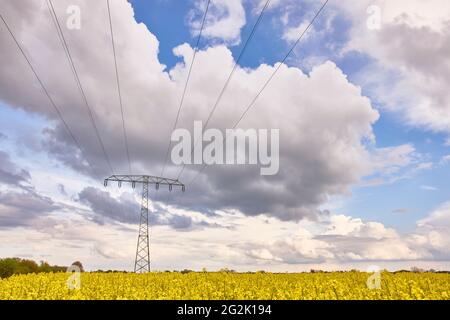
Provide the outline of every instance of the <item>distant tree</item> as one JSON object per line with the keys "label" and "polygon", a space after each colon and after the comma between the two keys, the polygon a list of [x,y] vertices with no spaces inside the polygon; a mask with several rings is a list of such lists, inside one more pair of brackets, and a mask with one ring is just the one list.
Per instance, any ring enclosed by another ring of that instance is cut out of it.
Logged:
{"label": "distant tree", "polygon": [[15,274],[39,273],[39,267],[34,261],[25,259],[15,258],[6,258],[4,259],[0,259],[0,278],[5,278]]}
{"label": "distant tree", "polygon": [[67,268],[66,266],[60,266],[54,265],[56,266],[51,266],[52,270],[52,272],[56,273],[57,272],[66,272]]}
{"label": "distant tree", "polygon": [[26,259],[20,259],[19,264],[19,273],[25,273],[23,274],[32,273],[38,273],[39,271],[39,267],[35,261]]}
{"label": "distant tree", "polygon": [[311,268],[310,273],[323,273],[326,272],[319,269],[312,269]]}
{"label": "distant tree", "polygon": [[52,272],[52,268],[51,267],[48,263],[44,261],[40,261],[39,270],[39,271],[44,273],[48,273]]}
{"label": "distant tree", "polygon": [[[223,268],[219,270],[219,272],[230,273],[234,273],[235,271],[236,270],[225,268]],[[264,271],[262,271],[259,273],[264,273]]]}
{"label": "distant tree", "polygon": [[74,265],[77,266],[80,270],[80,272],[84,272],[84,269],[82,263],[80,261],[76,261],[74,262],[70,265]]}
{"label": "distant tree", "polygon": [[40,261],[39,265],[34,261],[32,260],[16,258],[5,258],[0,260],[0,278],[5,278],[10,276],[14,274],[19,274],[38,273],[42,272],[46,273],[53,272],[65,272],[68,267],[62,266],[52,266],[44,261]]}
{"label": "distant tree", "polygon": [[17,269],[17,264],[18,264],[16,260],[12,258],[7,258],[5,259],[0,259],[0,278],[4,278],[9,277],[14,274]]}
{"label": "distant tree", "polygon": [[183,269],[185,270],[180,271],[180,273],[185,274],[193,272],[194,271],[187,269]]}

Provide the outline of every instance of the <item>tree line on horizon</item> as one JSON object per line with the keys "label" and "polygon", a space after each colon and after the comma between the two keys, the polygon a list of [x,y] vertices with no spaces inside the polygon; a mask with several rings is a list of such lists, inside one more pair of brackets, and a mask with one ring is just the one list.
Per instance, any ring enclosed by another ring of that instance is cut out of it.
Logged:
{"label": "tree line on horizon", "polygon": [[[51,265],[45,261],[41,261],[38,263],[30,259],[12,258],[0,258],[0,279],[9,277],[16,274],[43,273],[49,273],[66,272],[68,267],[66,266]],[[178,270],[166,270],[163,272],[167,273],[171,272],[185,274],[193,272],[211,272],[234,273],[267,273],[263,270],[240,272],[231,269],[225,268],[215,271],[207,271],[205,267],[201,271],[197,271],[188,269]],[[424,272],[439,273],[450,273],[450,271],[440,271],[432,269],[427,270],[416,267],[413,267],[409,270],[399,270],[392,272],[395,273],[407,272],[420,273]],[[328,271],[311,269],[310,271],[303,271],[298,273],[340,273],[347,272],[349,271]],[[101,269],[91,272],[100,273],[130,273],[129,271],[121,270],[99,270]],[[81,262],[76,261],[71,264],[77,266],[81,272],[85,272]],[[349,272],[361,272],[360,271],[353,269]]]}
{"label": "tree line on horizon", "polygon": [[[66,266],[51,265],[45,261],[40,261],[39,264],[34,261],[29,259],[13,258],[4,258],[0,260],[0,278],[6,278],[16,274],[42,273],[47,273],[54,272],[52,273],[61,272],[66,272],[68,267]],[[78,266],[83,273],[84,270],[82,264],[78,261],[71,264]]]}

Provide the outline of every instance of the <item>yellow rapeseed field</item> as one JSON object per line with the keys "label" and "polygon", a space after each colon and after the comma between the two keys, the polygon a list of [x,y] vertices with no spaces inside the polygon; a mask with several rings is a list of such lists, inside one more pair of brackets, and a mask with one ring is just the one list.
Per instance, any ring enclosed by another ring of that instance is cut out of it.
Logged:
{"label": "yellow rapeseed field", "polygon": [[262,273],[249,274],[222,272],[193,272],[184,274],[175,272],[154,272],[146,274],[118,273],[81,273],[79,289],[70,289],[67,285],[68,273],[15,275],[0,281],[0,299],[245,299],[392,299],[450,299],[450,274],[438,273],[381,273],[381,289],[368,289],[366,283],[369,274],[361,272],[307,273],[290,274]]}

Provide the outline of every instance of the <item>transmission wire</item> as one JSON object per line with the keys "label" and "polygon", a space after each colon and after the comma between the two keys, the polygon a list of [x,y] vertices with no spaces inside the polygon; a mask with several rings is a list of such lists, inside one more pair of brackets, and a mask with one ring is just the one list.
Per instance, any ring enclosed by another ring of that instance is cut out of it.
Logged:
{"label": "transmission wire", "polygon": [[52,16],[54,16],[56,23],[55,27],[57,27],[56,30],[60,35],[61,44],[65,48],[65,52],[69,62],[79,90],[82,96],[84,102],[88,111],[89,116],[96,135],[98,141],[100,145],[107,164],[112,174],[115,174],[109,157],[106,151],[106,149],[99,133],[99,131],[95,121],[94,115],[86,97],[84,90],[74,63],[70,51],[59,21],[58,16],[57,16],[51,0],[47,0],[49,5],[49,9]]}
{"label": "transmission wire", "polygon": [[107,0],[107,7],[108,11],[109,23],[111,38],[115,69],[115,73],[117,85],[118,95],[121,113],[122,121],[123,133],[128,164],[129,171],[130,176],[132,171],[131,167],[131,163],[129,150],[127,133],[125,124],[124,115],[124,111],[121,90],[119,76],[117,61],[115,44],[113,28],[111,15],[110,4],[109,0]]}
{"label": "transmission wire", "polygon": [[[208,0],[204,14],[200,30],[198,35],[196,44],[191,62],[186,80],[180,102],[175,121],[173,127],[172,132],[176,129],[179,119],[180,114],[185,98],[191,74],[197,53],[199,49],[199,46],[202,34],[204,28],[207,15],[210,5],[211,0]],[[172,141],[169,137],[169,142],[165,157],[164,165],[161,174],[163,177],[167,163],[171,145]]]}
{"label": "transmission wire", "polygon": [[[255,32],[263,17],[264,13],[269,5],[271,0],[267,0],[259,15],[259,16],[251,31],[251,32],[244,45],[237,59],[236,60],[232,69],[213,106],[211,110],[205,123],[204,128],[207,128],[208,125],[222,98],[231,80],[233,75],[237,69],[238,65],[255,33]],[[195,149],[199,141],[198,136],[194,141],[193,146],[191,150],[191,157],[192,157]],[[178,180],[186,167],[186,163],[184,163],[179,173],[178,174],[177,178]]]}
{"label": "transmission wire", "polygon": [[[231,129],[235,129],[245,116],[248,112],[254,105],[259,97],[269,84],[290,55],[307,32],[313,24],[317,18],[323,10],[329,1],[330,0],[326,0],[305,29],[304,30],[296,41],[282,60],[278,65],[274,71],[264,84],[257,94],[246,108],[239,118],[235,123]],[[201,169],[197,173],[194,178],[190,180],[189,184],[192,184],[203,171],[206,167],[206,164],[203,164]],[[227,135],[223,139],[223,143],[226,141]]]}

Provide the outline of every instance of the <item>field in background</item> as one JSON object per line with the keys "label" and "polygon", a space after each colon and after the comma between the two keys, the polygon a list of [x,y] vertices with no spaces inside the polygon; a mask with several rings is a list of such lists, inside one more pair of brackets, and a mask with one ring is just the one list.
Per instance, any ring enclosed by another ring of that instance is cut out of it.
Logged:
{"label": "field in background", "polygon": [[[219,272],[193,272],[184,274],[176,272],[156,272],[147,274],[117,273],[81,273],[78,281],[73,274],[68,286],[67,282],[71,275],[66,273],[50,273],[19,275],[0,280],[0,300],[7,299],[244,299],[399,299],[450,299],[450,273],[419,273],[403,272],[397,273],[381,272],[379,280],[381,288],[368,289],[367,280],[372,274],[360,272],[307,273],[291,274],[256,273],[250,274]],[[74,285],[80,289],[69,289]]]}

